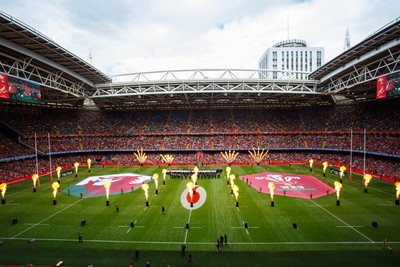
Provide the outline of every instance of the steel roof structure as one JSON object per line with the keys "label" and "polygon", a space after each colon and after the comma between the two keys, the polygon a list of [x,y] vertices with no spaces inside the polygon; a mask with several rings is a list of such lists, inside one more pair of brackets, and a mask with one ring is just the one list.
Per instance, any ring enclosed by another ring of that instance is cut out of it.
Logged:
{"label": "steel roof structure", "polygon": [[[374,33],[365,40],[333,59],[311,74],[307,80],[300,80],[295,78],[300,72],[283,72],[285,79],[268,79],[266,74],[272,70],[215,69],[173,70],[126,74],[109,77],[85,61],[76,56],[33,28],[0,11],[0,72],[15,77],[36,82],[41,84],[42,106],[68,107],[75,108],[124,109],[170,108],[249,107],[259,108],[309,106],[314,105],[328,105],[342,101],[371,100],[375,98],[375,81],[377,77],[398,71],[400,67],[400,22],[399,18]],[[0,103],[10,103],[2,100]]]}

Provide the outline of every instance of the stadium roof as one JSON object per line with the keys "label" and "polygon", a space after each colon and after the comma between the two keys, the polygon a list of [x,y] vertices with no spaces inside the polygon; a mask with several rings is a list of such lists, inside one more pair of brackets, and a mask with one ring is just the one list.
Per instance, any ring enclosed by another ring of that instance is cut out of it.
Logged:
{"label": "stadium roof", "polygon": [[0,43],[1,51],[0,55],[3,60],[13,58],[30,57],[34,62],[35,66],[49,70],[58,72],[62,71],[69,79],[82,81],[90,85],[98,83],[104,83],[112,81],[109,77],[85,61],[78,57],[59,45],[43,34],[13,17],[1,11],[0,12]]}
{"label": "stadium roof", "polygon": [[[344,52],[330,61],[326,63],[311,74],[310,77],[312,79],[324,81],[324,76],[325,76],[333,72],[342,66],[349,63],[373,50],[377,50],[384,45],[400,37],[400,17],[395,20],[391,22],[387,25],[378,30],[372,34],[363,41],[352,47],[348,50]],[[382,54],[376,54],[374,58],[382,58]],[[372,58],[368,59],[372,61]]]}
{"label": "stadium roof", "polygon": [[[375,85],[377,77],[400,70],[400,22],[399,18],[374,33],[365,40],[328,62],[309,76],[309,80],[296,79],[299,72],[287,73],[286,79],[267,79],[264,73],[271,70],[191,70],[148,72],[114,76],[112,79],[33,28],[0,11],[0,71],[8,75],[41,83],[42,106],[126,109],[165,108],[252,107],[256,108],[308,106],[313,105],[328,105],[334,103],[347,103],[360,100],[375,100]],[[121,77],[129,80],[120,81]]]}

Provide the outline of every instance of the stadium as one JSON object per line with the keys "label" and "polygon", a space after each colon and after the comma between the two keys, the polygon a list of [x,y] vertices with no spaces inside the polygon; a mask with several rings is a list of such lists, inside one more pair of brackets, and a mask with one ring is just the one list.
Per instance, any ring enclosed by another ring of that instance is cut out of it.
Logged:
{"label": "stadium", "polygon": [[400,134],[400,18],[394,20],[313,72],[305,79],[296,79],[296,72],[286,74],[284,79],[269,78],[268,69],[204,69],[159,71],[116,75],[111,78],[28,25],[0,11],[1,143],[0,266],[147,266],[187,266],[190,254],[195,266],[344,266],[397,266],[400,259],[400,208],[399,204]]}

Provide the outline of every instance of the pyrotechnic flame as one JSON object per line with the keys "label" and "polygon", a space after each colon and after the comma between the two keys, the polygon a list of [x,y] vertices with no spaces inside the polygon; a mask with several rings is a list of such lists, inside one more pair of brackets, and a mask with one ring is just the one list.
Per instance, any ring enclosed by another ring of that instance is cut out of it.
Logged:
{"label": "pyrotechnic flame", "polygon": [[345,166],[341,166],[339,170],[340,170],[340,176],[341,180],[344,174],[344,170],[345,172],[346,168]]}
{"label": "pyrotechnic flame", "polygon": [[363,178],[364,180],[364,184],[365,188],[367,188],[369,183],[370,183],[371,179],[372,179],[372,175],[368,174],[365,174]]}
{"label": "pyrotechnic flame", "polygon": [[149,185],[147,183],[142,185],[142,190],[144,191],[145,195],[146,202],[148,199],[148,193]]}
{"label": "pyrotechnic flame", "polygon": [[165,154],[167,155],[160,154],[161,157],[166,163],[171,164],[173,162],[174,158],[171,154]]}
{"label": "pyrotechnic flame", "polygon": [[273,182],[269,182],[268,185],[269,190],[270,188],[271,201],[273,201],[274,196],[275,184]]}
{"label": "pyrotechnic flame", "polygon": [[226,161],[229,164],[233,162],[239,154],[239,152],[237,152],[229,150],[230,151],[220,152],[222,156]]}
{"label": "pyrotechnic flame", "polygon": [[0,184],[0,188],[2,199],[6,198],[5,197],[6,190],[7,188],[7,184],[4,182]]}
{"label": "pyrotechnic flame", "polygon": [[261,152],[259,147],[257,147],[257,151],[256,152],[255,148],[252,148],[253,151],[248,151],[251,156],[256,163],[259,164],[267,155],[269,151],[270,150],[264,151],[264,149],[261,150]]}
{"label": "pyrotechnic flame", "polygon": [[237,200],[238,200],[239,192],[238,193],[239,189],[237,185],[233,185],[232,187],[233,193],[236,199]]}
{"label": "pyrotechnic flame", "polygon": [[167,171],[166,169],[165,169],[162,170],[163,175],[163,179],[165,182]]}
{"label": "pyrotechnic flame", "polygon": [[226,174],[228,180],[230,175],[231,169],[231,167],[227,166],[229,167],[226,167]]}
{"label": "pyrotechnic flame", "polygon": [[74,163],[75,171],[76,175],[78,171],[79,164],[80,163],[76,162]]}
{"label": "pyrotechnic flame", "polygon": [[322,163],[323,167],[323,172],[325,173],[327,168],[329,164],[329,163],[325,161],[325,162]]}
{"label": "pyrotechnic flame", "polygon": [[32,178],[34,189],[36,187],[37,181],[39,177],[38,174],[34,174],[33,173]]}
{"label": "pyrotechnic flame", "polygon": [[234,174],[230,174],[229,176],[229,180],[232,187],[233,187],[235,178],[235,175]]}
{"label": "pyrotechnic flame", "polygon": [[198,177],[196,173],[195,173],[191,175],[191,178],[194,185],[196,185]]}
{"label": "pyrotechnic flame", "polygon": [[58,179],[60,179],[60,173],[62,169],[59,165],[56,169]]}
{"label": "pyrotechnic flame", "polygon": [[395,184],[396,188],[396,199],[399,199],[400,193],[400,182],[396,182]]}
{"label": "pyrotechnic flame", "polygon": [[54,199],[56,198],[57,192],[60,186],[61,185],[57,182],[53,182],[52,184],[53,194]]}
{"label": "pyrotechnic flame", "polygon": [[87,160],[88,169],[90,170],[91,166],[91,163],[92,161],[89,157]]}
{"label": "pyrotechnic flame", "polygon": [[105,184],[104,182],[104,186],[106,193],[106,199],[109,200],[109,196],[111,184],[111,182],[106,182]]}
{"label": "pyrotechnic flame", "polygon": [[193,190],[194,186],[193,182],[188,182],[186,186],[188,189],[190,196],[192,202],[193,196]]}
{"label": "pyrotechnic flame", "polygon": [[310,158],[309,163],[310,168],[312,168],[314,160],[312,158],[311,160]]}
{"label": "pyrotechnic flame", "polygon": [[158,189],[158,182],[159,176],[156,172],[154,175],[153,173],[153,178],[155,185],[156,189]]}
{"label": "pyrotechnic flame", "polygon": [[196,165],[196,167],[194,167],[194,175],[195,173],[197,177],[198,175],[199,169]]}
{"label": "pyrotechnic flame", "polygon": [[141,164],[142,164],[146,161],[147,157],[146,153],[143,152],[143,148],[141,147],[139,151],[137,148],[137,153],[134,153],[134,154],[139,162]]}
{"label": "pyrotechnic flame", "polygon": [[335,180],[334,184],[336,192],[337,198],[338,201],[340,197],[340,192],[342,188],[342,184],[340,182],[336,181]]}

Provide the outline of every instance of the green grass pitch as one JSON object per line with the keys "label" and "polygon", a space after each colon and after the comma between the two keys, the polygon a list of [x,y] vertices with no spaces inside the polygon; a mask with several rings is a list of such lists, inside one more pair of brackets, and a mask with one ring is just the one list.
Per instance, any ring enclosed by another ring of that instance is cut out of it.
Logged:
{"label": "green grass pitch", "polygon": [[[155,183],[150,181],[149,198],[150,205],[146,208],[144,193],[141,189],[110,196],[110,206],[106,206],[106,197],[98,197],[83,199],[61,192],[57,194],[57,205],[53,205],[52,191],[48,176],[41,177],[41,185],[34,194],[31,181],[9,185],[5,196],[6,204],[0,205],[0,232],[3,242],[0,248],[0,265],[12,264],[17,265],[30,264],[52,266],[62,259],[67,266],[128,266],[131,262],[136,266],[144,266],[148,260],[152,266],[188,266],[187,257],[181,256],[181,247],[185,242],[188,252],[192,253],[194,266],[397,266],[400,262],[400,206],[395,206],[395,188],[393,184],[375,179],[369,184],[368,193],[364,193],[361,176],[353,175],[353,181],[344,180],[340,199],[342,204],[337,207],[335,194],[315,199],[302,199],[275,195],[275,207],[270,207],[270,194],[262,194],[238,178],[235,183],[239,186],[239,208],[235,208],[235,200],[223,174],[221,179],[199,179],[197,183],[206,189],[208,199],[201,208],[190,211],[181,205],[180,198],[188,180],[176,179],[167,179],[166,185],[159,184],[159,194],[155,194]],[[237,174],[263,173],[267,171],[309,173],[308,165],[296,166],[233,166],[232,171]],[[161,167],[107,167],[93,166],[90,175],[130,172],[151,175],[158,173],[162,178]],[[220,252],[216,253],[216,239],[225,233],[228,238],[228,245],[221,248]],[[61,179],[61,189],[78,181],[73,174]],[[331,184],[339,177],[328,174],[324,182]],[[81,168],[79,175],[80,180],[88,176],[87,170]],[[322,169],[317,165],[315,175],[322,180]],[[137,262],[133,256],[136,249],[140,250],[140,257]],[[83,237],[83,243],[78,242],[79,231]],[[18,224],[12,225],[13,218],[18,218]],[[86,226],[81,226],[81,219],[86,219]],[[162,205],[167,210],[164,216],[161,211]],[[244,220],[248,223],[248,230],[243,227]],[[372,227],[372,221],[376,221],[379,227]],[[383,249],[383,241],[386,237],[388,241]],[[131,221],[135,221],[135,228],[130,227]],[[293,228],[294,221],[298,225],[298,229]],[[120,208],[118,213],[115,207],[117,203]],[[187,222],[191,228],[185,228]]]}

